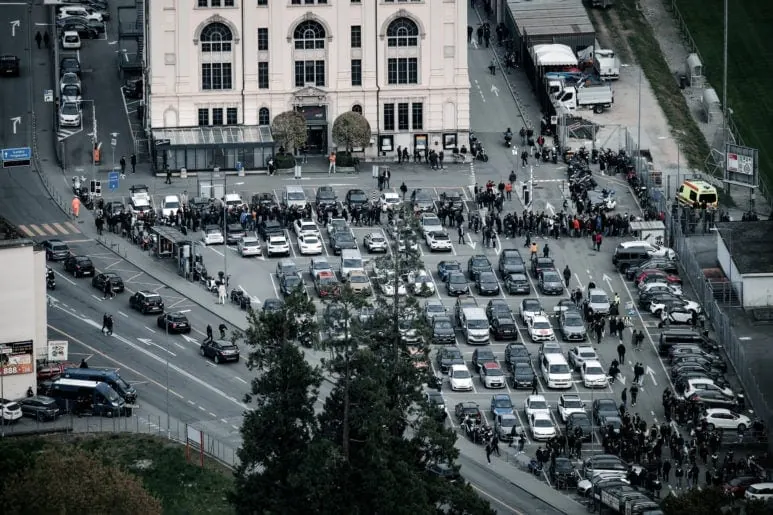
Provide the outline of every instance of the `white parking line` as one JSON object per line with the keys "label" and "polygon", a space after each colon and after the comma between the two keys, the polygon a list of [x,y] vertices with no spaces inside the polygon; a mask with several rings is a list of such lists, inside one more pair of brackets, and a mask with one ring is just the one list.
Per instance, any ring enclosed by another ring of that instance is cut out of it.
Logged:
{"label": "white parking line", "polygon": [[291,253],[293,258],[297,258],[297,255],[295,251],[293,242],[289,232],[287,229],[284,229],[284,233],[287,239]]}
{"label": "white parking line", "polygon": [[[275,293],[276,298],[280,298],[279,292],[277,287],[276,282],[274,279],[274,275],[273,273],[269,273],[270,278],[273,289]],[[304,289],[305,287],[305,281],[304,283]]]}

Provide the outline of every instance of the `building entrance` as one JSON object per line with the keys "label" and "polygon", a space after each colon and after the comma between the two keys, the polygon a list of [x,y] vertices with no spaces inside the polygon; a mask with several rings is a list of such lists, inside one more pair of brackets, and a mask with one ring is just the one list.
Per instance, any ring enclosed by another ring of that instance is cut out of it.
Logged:
{"label": "building entrance", "polygon": [[327,124],[322,125],[314,124],[315,125],[307,124],[307,141],[305,150],[307,154],[318,154],[323,155],[327,154],[328,144],[327,138],[328,132]]}

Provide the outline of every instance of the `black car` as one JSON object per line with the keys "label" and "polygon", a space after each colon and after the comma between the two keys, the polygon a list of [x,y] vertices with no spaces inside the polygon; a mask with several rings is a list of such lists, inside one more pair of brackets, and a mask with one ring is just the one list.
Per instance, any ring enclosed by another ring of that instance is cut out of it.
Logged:
{"label": "black car", "polygon": [[250,204],[253,208],[264,207],[270,210],[271,208],[279,206],[273,193],[257,193],[252,196]]}
{"label": "black car", "polygon": [[412,191],[411,196],[411,201],[414,212],[428,212],[433,211],[435,207],[433,198],[431,194],[420,188]]}
{"label": "black car", "polygon": [[296,274],[287,274],[280,277],[279,282],[279,289],[283,296],[289,296],[298,289],[304,289],[303,280]]}
{"label": "black car", "polygon": [[238,347],[230,341],[224,340],[210,340],[204,342],[200,347],[200,354],[204,357],[212,359],[217,364],[230,361],[238,362],[240,357],[240,352]]}
{"label": "black car", "polygon": [[513,389],[524,388],[532,388],[533,381],[535,377],[534,371],[531,365],[523,362],[517,362],[511,369],[512,375],[511,382]]}
{"label": "black car", "polygon": [[42,242],[42,246],[45,252],[46,260],[51,261],[57,261],[66,259],[70,254],[70,250],[67,244],[58,239],[50,239]]}
{"label": "black car", "polygon": [[259,234],[264,240],[268,240],[269,236],[280,235],[284,235],[284,231],[282,227],[278,221],[274,220],[265,220],[260,223],[258,228]]}
{"label": "black car", "polygon": [[729,396],[717,390],[702,390],[695,392],[686,399],[689,402],[696,403],[700,403],[706,408],[723,408],[737,412],[739,408],[738,399],[733,396]]}
{"label": "black car", "polygon": [[719,370],[724,373],[727,372],[727,364],[721,357],[710,355],[705,356],[692,354],[684,355],[675,358],[672,362],[672,366],[678,366],[683,364],[692,363],[706,368]]}
{"label": "black car", "polygon": [[337,203],[337,196],[334,190],[331,186],[321,186],[317,189],[316,196],[316,203],[317,207],[330,206],[335,206]]}
{"label": "black car", "polygon": [[548,472],[551,482],[555,485],[562,484],[567,488],[572,488],[576,487],[579,480],[579,474],[574,464],[571,459],[564,457],[557,457],[553,460],[551,460]]}
{"label": "black car", "polygon": [[104,212],[106,216],[116,216],[124,213],[125,209],[123,202],[116,200],[106,201],[104,204]]}
{"label": "black car", "polygon": [[526,269],[524,261],[520,253],[517,249],[504,249],[500,255],[498,266],[500,274],[503,278],[510,274],[526,274]]}
{"label": "black car", "polygon": [[273,298],[268,298],[263,301],[262,311],[265,313],[278,313],[282,311],[285,307],[285,303],[281,299]]}
{"label": "black car", "polygon": [[680,377],[684,377],[693,374],[697,374],[702,375],[711,379],[718,383],[725,380],[722,372],[715,368],[706,368],[698,364],[688,363],[680,366],[671,367],[670,372],[672,380],[675,381]]}
{"label": "black car", "polygon": [[64,270],[67,272],[72,273],[74,277],[94,276],[95,269],[93,264],[89,257],[72,255],[64,259]]}
{"label": "black car", "polygon": [[460,272],[451,272],[446,281],[446,289],[449,296],[469,295],[469,284],[464,274]]}
{"label": "black car", "polygon": [[504,358],[507,368],[512,370],[518,363],[524,363],[531,366],[531,358],[530,353],[526,346],[522,343],[511,343],[506,346],[504,354]]}
{"label": "black car", "polygon": [[367,195],[363,190],[359,189],[351,189],[347,191],[345,199],[346,205],[351,209],[357,206],[364,206],[368,203],[368,199]]}
{"label": "black car", "polygon": [[356,249],[358,248],[355,240],[350,231],[339,231],[341,230],[332,232],[329,236],[329,244],[333,251],[334,255],[340,255],[343,249]]}
{"label": "black car", "polygon": [[460,350],[455,346],[449,346],[440,347],[436,355],[436,362],[439,370],[443,373],[447,373],[452,365],[465,365],[465,362]]}
{"label": "black car", "polygon": [[510,307],[504,299],[492,299],[487,303],[486,310],[486,314],[489,321],[490,322],[497,318],[507,318],[514,319]]}
{"label": "black car", "polygon": [[654,257],[638,265],[627,268],[625,275],[628,280],[633,280],[641,272],[645,270],[652,270],[654,269],[661,270],[668,273],[674,274],[678,274],[678,267],[675,261],[669,259],[658,257]]}
{"label": "black car", "polygon": [[458,466],[452,465],[445,463],[434,462],[427,465],[427,472],[431,475],[437,476],[437,477],[451,482],[455,482],[461,478]]}
{"label": "black car", "polygon": [[9,76],[18,77],[20,74],[20,60],[17,56],[11,55],[0,55],[0,75],[5,76]]}
{"label": "black car", "polygon": [[479,272],[475,281],[476,289],[479,295],[486,296],[498,295],[500,292],[499,284],[493,271]]}
{"label": "black car", "polygon": [[184,313],[176,312],[178,313],[168,313],[160,315],[157,319],[157,326],[169,333],[186,334],[191,333],[191,326],[188,319]]}
{"label": "black car", "polygon": [[582,434],[581,439],[584,441],[591,441],[593,430],[591,420],[587,413],[583,412],[570,413],[567,418],[566,423],[566,434],[577,434],[578,430]]}
{"label": "black car", "polygon": [[125,288],[123,280],[118,274],[111,272],[99,273],[93,277],[91,282],[92,286],[99,290],[104,292],[105,284],[109,279],[110,282],[110,286],[113,293],[120,293],[124,292]]}
{"label": "black car", "polygon": [[441,392],[435,391],[428,391],[426,395],[427,401],[431,409],[436,410],[438,418],[444,420],[447,416],[445,400]]}
{"label": "black car", "polygon": [[96,20],[89,20],[81,18],[67,18],[58,20],[57,26],[61,32],[70,31],[77,32],[81,39],[95,39],[99,38],[100,34],[104,33],[104,23],[99,22]]}
{"label": "black car", "polygon": [[164,313],[164,303],[162,297],[157,293],[150,291],[143,290],[137,292],[129,298],[129,304],[131,308],[139,311],[143,314],[154,313]]}
{"label": "black car", "polygon": [[483,367],[485,363],[498,363],[495,354],[490,349],[486,348],[476,348],[473,352],[472,359],[472,363],[475,370],[478,371]]}
{"label": "black car", "polygon": [[614,399],[608,398],[602,398],[593,400],[592,408],[593,418],[599,426],[601,424],[602,418],[606,416],[612,416],[616,417],[620,415],[618,405]]}
{"label": "black car", "polygon": [[539,288],[542,293],[548,295],[561,295],[564,291],[564,280],[558,272],[554,270],[541,270],[539,274]]}
{"label": "black car", "polygon": [[511,273],[505,276],[503,286],[506,292],[511,295],[519,294],[528,295],[531,291],[530,283],[525,273]]}
{"label": "black car", "polygon": [[452,323],[450,317],[446,316],[434,316],[431,323],[432,327],[432,342],[436,344],[454,344],[456,341],[455,331]]}
{"label": "black car", "polygon": [[444,260],[438,263],[437,268],[438,275],[440,278],[444,283],[452,272],[462,272],[462,268],[461,264],[457,261],[453,260]]}
{"label": "black car", "polygon": [[469,258],[467,268],[468,275],[471,280],[477,280],[478,276],[481,272],[493,272],[491,264],[488,258],[484,255],[474,255]]}
{"label": "black car", "polygon": [[532,274],[535,278],[539,277],[541,271],[546,270],[556,270],[555,264],[552,258],[546,257],[532,257],[531,262],[531,270]]}
{"label": "black car", "polygon": [[60,413],[58,405],[55,399],[44,396],[35,396],[22,399],[17,402],[20,404],[23,416],[31,417],[39,421],[51,421],[56,419]]}
{"label": "black car", "polygon": [[226,243],[233,245],[237,244],[241,238],[247,234],[241,224],[236,223],[226,225]]}
{"label": "black car", "polygon": [[491,332],[495,340],[517,340],[518,334],[515,323],[511,317],[499,317],[491,320],[490,327]]}
{"label": "black car", "polygon": [[81,68],[79,60],[75,57],[65,57],[60,60],[60,75],[62,76],[66,73],[72,73],[76,74],[80,79],[81,75]]}

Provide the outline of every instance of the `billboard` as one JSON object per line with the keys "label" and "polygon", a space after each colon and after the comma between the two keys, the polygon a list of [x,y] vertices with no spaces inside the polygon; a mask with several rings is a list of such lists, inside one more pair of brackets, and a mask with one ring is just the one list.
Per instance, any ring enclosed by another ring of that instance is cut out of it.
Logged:
{"label": "billboard", "polygon": [[33,344],[31,339],[26,341],[5,343],[0,344],[0,376],[7,376],[33,373],[34,368],[33,359]]}
{"label": "billboard", "polygon": [[726,146],[725,173],[724,182],[734,185],[744,186],[748,188],[756,188],[758,185],[758,150],[753,148],[741,146],[729,142]]}

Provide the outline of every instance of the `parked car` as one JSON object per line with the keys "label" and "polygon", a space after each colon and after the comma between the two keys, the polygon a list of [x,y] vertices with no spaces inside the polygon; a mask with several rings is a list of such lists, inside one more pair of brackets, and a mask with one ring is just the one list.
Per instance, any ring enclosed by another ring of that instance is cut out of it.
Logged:
{"label": "parked car", "polygon": [[46,260],[51,261],[56,261],[63,260],[70,256],[70,248],[66,243],[58,239],[50,239],[44,241],[41,243],[46,255]]}
{"label": "parked car", "polygon": [[55,399],[45,396],[33,396],[21,399],[18,403],[21,408],[22,415],[32,418],[40,422],[45,421],[53,421],[61,414]]}
{"label": "parked car", "polygon": [[524,273],[510,273],[505,276],[503,286],[506,292],[512,295],[519,294],[528,295],[531,291],[530,283],[527,277]]}
{"label": "parked car", "polygon": [[124,292],[125,288],[123,280],[117,273],[111,272],[106,272],[104,273],[96,274],[91,281],[92,286],[100,291],[104,291],[105,284],[108,280],[110,281],[111,291],[115,293],[120,293]]}
{"label": "parked car", "polygon": [[64,261],[64,271],[70,273],[75,277],[94,276],[95,272],[95,269],[91,259],[86,256],[70,255]]}
{"label": "parked car", "polygon": [[155,313],[164,313],[164,303],[162,297],[157,293],[145,290],[141,290],[133,294],[129,299],[130,308],[140,311],[142,314]]}

